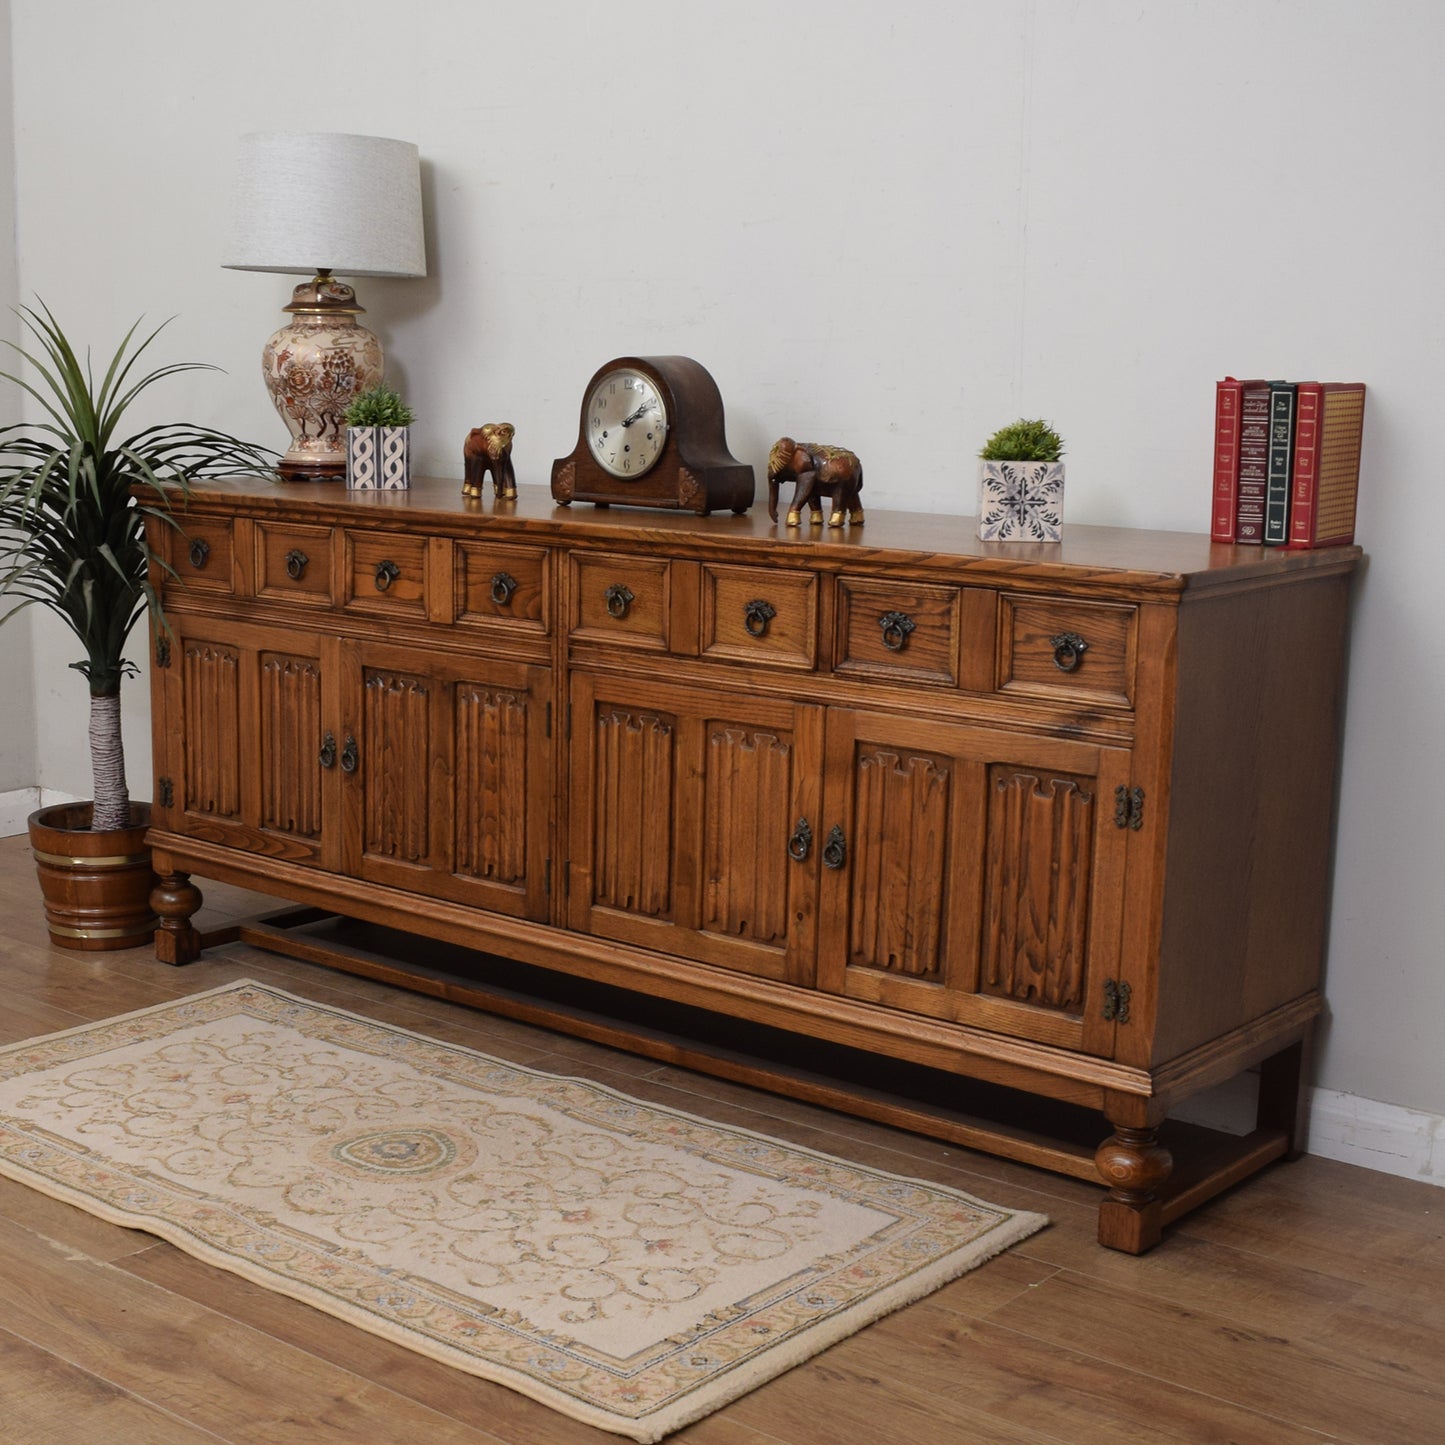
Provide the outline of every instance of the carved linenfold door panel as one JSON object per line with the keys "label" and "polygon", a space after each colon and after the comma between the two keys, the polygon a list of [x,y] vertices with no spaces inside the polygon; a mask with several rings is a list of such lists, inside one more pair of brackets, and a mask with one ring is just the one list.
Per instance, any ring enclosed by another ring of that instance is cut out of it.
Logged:
{"label": "carved linenfold door panel", "polygon": [[161,682],[165,694],[166,736],[158,758],[158,771],[171,781],[173,801],[169,814],[193,836],[296,862],[325,863],[327,806],[319,753],[323,738],[329,680],[322,640],[275,628],[213,623],[181,616],[174,620],[175,637]]}
{"label": "carved linenfold door panel", "polygon": [[834,709],[828,717],[824,826],[841,844],[821,876],[818,986],[857,998],[1052,1043],[1109,1053],[1114,1029],[1090,1003],[1090,983],[1109,974],[1118,955],[1126,838],[1100,803],[1127,775],[1127,754],[1117,749],[980,728]]}
{"label": "carved linenfold door panel", "polygon": [[546,918],[550,812],[549,671],[519,663],[420,654],[414,649],[344,642],[345,699],[339,724],[349,870],[366,879],[525,917]]}
{"label": "carved linenfold door panel", "polygon": [[187,722],[185,733],[184,799],[186,811],[233,822],[241,821],[241,695],[243,660],[237,647],[188,638],[181,649],[184,712]]}
{"label": "carved linenfold door panel", "polygon": [[573,684],[569,918],[574,928],[769,977],[809,982],[817,861],[812,848],[801,859],[788,851],[800,818],[816,812],[821,736],[820,710],[795,704],[653,684],[622,683],[582,675]]}
{"label": "carved linenfold door panel", "polygon": [[988,839],[981,991],[996,996],[1077,1014],[1083,1006],[1097,790],[1093,780],[998,764],[989,770]]}

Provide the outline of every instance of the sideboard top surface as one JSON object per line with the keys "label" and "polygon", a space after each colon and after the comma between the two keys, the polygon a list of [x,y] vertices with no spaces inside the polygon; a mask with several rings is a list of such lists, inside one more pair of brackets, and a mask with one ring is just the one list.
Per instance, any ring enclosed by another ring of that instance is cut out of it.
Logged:
{"label": "sideboard top surface", "polygon": [[284,482],[249,478],[195,483],[180,510],[222,510],[251,514],[314,512],[316,519],[365,528],[433,529],[542,543],[664,547],[677,554],[723,546],[731,551],[756,552],[759,563],[797,565],[805,561],[831,569],[891,563],[905,570],[946,567],[987,580],[1015,582],[1068,578],[1165,593],[1265,583],[1297,572],[1350,571],[1362,555],[1356,545],[1306,551],[1212,543],[1206,534],[1067,524],[1057,544],[988,543],[977,539],[975,517],[869,509],[863,526],[790,528],[770,520],[761,502],[746,514],[715,513],[710,516],[652,508],[557,506],[545,486],[523,485],[516,501],[464,497],[458,479],[414,478],[410,489],[399,491],[349,491],[343,483]]}

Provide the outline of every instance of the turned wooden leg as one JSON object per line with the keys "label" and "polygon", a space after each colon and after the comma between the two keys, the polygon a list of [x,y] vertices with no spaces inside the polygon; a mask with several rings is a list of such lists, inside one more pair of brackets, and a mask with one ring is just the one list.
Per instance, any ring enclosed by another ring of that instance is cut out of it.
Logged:
{"label": "turned wooden leg", "polygon": [[201,936],[189,921],[202,904],[201,891],[191,883],[189,874],[173,872],[160,876],[151,896],[151,907],[160,920],[155,936],[155,952],[158,960],[173,965],[183,965],[196,960],[201,954]]}
{"label": "turned wooden leg", "polygon": [[1110,1192],[1099,1208],[1098,1238],[1101,1245],[1137,1255],[1146,1252],[1159,1242],[1162,1230],[1161,1205],[1155,1190],[1169,1176],[1174,1163],[1168,1150],[1158,1143],[1155,1128],[1116,1125],[1114,1134],[1099,1147],[1094,1158],[1101,1179],[1110,1186]]}

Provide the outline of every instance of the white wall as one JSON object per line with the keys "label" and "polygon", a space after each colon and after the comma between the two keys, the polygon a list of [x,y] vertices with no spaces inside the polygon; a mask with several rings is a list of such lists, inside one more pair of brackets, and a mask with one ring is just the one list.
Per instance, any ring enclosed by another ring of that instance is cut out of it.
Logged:
{"label": "white wall", "polygon": [[[872,506],[972,512],[973,453],[986,434],[1021,412],[1050,416],[1068,438],[1070,519],[1196,530],[1207,525],[1213,382],[1225,372],[1367,380],[1371,387],[1359,533],[1372,558],[1358,592],[1327,987],[1331,1013],[1320,1077],[1328,1088],[1443,1115],[1440,837],[1445,785],[1434,747],[1445,705],[1434,466],[1442,363],[1445,110],[1437,93],[1445,11],[1435,0],[1211,0],[992,0],[987,4],[752,0],[668,6],[664,24],[633,23],[596,4],[322,3],[151,1],[143,6],[14,0],[21,295],[42,294],[70,325],[109,345],[138,313],[177,314],[167,355],[221,362],[229,375],[182,380],[162,400],[167,411],[281,442],[256,371],[291,279],[220,271],[227,179],[237,134],[263,128],[355,130],[416,140],[426,161],[431,279],[363,284],[362,297],[419,414],[426,467],[458,477],[460,437],[482,419],[515,421],[522,480],[545,481],[550,460],[571,448],[581,386],[598,363],[620,353],[679,350],[702,359],[722,385],[734,450],[758,465],[783,431],[850,445],[864,457]],[[48,650],[37,681],[44,780],[86,792],[82,686]],[[148,795],[143,687],[131,688],[133,790]]]}
{"label": "white wall", "polygon": [[[0,818],[22,818],[33,797],[9,806],[20,790],[33,789],[38,777],[30,618],[22,614],[0,627]],[[13,310],[18,300],[15,236],[15,208],[13,122],[13,90],[11,66],[9,0],[0,0],[0,343],[17,340],[17,325]],[[0,370],[13,372],[15,358],[8,348],[0,344]],[[16,419],[8,395],[0,405],[0,425]],[[0,613],[6,609],[0,598]]]}

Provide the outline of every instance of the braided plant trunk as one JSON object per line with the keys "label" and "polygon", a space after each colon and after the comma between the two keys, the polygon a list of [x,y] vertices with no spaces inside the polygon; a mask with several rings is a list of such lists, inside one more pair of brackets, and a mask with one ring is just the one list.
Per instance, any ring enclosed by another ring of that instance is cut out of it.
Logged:
{"label": "braided plant trunk", "polygon": [[118,691],[92,694],[90,702],[89,738],[93,775],[93,831],[106,831],[128,827],[132,818],[126,779],[121,724],[120,695]]}

